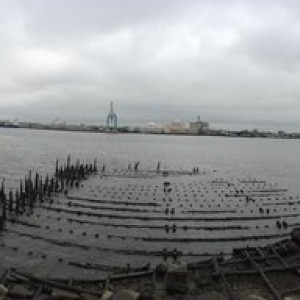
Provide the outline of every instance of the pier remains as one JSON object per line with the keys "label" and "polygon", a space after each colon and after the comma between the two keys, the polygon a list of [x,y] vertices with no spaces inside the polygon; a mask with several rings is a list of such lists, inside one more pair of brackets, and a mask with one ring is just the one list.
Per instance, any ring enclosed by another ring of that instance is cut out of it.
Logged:
{"label": "pier remains", "polygon": [[289,190],[260,178],[223,176],[214,170],[203,170],[197,165],[190,170],[166,168],[161,162],[148,169],[139,161],[120,167],[98,163],[96,158],[91,163],[73,162],[69,155],[65,163],[56,162],[52,173],[44,177],[37,173],[28,172],[15,190],[7,189],[3,179],[0,191],[0,248],[1,254],[0,269],[0,299],[99,299],[286,299],[298,293],[300,263],[299,196],[290,194]]}

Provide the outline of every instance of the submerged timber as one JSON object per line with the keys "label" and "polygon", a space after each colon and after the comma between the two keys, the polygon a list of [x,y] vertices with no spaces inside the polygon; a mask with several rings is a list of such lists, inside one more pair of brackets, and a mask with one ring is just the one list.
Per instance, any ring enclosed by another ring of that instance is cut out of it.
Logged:
{"label": "submerged timber", "polygon": [[217,175],[214,170],[202,172],[197,165],[190,170],[180,169],[162,169],[160,162],[151,169],[144,169],[141,162],[133,162],[123,169],[109,167],[104,164],[98,164],[96,158],[92,163],[72,162],[70,155],[65,163],[56,162],[52,174],[45,177],[29,172],[16,190],[7,191],[4,180],[0,190],[1,215],[0,219],[1,233],[0,250],[3,258],[0,265],[1,279],[0,294],[5,292],[7,299],[21,299],[25,295],[29,299],[93,299],[111,292],[113,299],[245,299],[253,294],[265,299],[280,299],[298,291],[293,289],[299,281],[300,258],[299,209],[300,198],[274,182],[268,182],[263,178],[240,177],[224,178]]}

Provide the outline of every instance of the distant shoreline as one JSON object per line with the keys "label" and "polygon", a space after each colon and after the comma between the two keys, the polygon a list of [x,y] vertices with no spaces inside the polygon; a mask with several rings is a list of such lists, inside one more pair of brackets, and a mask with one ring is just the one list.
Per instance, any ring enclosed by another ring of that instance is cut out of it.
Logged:
{"label": "distant shoreline", "polygon": [[58,128],[52,127],[45,125],[39,127],[23,126],[11,125],[6,126],[0,126],[0,129],[17,129],[40,130],[49,131],[72,132],[100,133],[109,134],[129,134],[152,135],[177,136],[183,136],[214,137],[237,138],[254,138],[277,139],[300,139],[300,134],[290,133],[285,133],[285,135],[281,136],[273,132],[266,132],[268,133],[260,132],[254,134],[250,131],[246,130],[238,131],[226,131],[226,133],[221,132],[218,130],[214,130],[211,132],[200,134],[191,133],[187,132],[183,133],[165,132],[142,132],[137,130],[135,131],[126,130],[126,131],[122,128],[116,131],[99,130],[98,128],[81,128],[78,126],[70,128]]}

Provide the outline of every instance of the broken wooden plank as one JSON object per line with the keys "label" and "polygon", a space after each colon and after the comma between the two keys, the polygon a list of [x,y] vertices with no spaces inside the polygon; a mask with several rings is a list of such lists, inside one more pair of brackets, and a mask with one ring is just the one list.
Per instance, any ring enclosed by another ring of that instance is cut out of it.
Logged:
{"label": "broken wooden plank", "polygon": [[265,274],[265,273],[259,265],[252,258],[248,252],[249,251],[244,250],[243,252],[244,256],[248,259],[249,263],[251,264],[254,269],[256,269],[261,277],[273,296],[274,296],[274,299],[279,300],[282,298],[280,296],[268,278]]}
{"label": "broken wooden plank", "polygon": [[225,287],[225,290],[229,298],[229,299],[234,300],[234,298],[233,296],[228,282],[220,267],[216,258],[215,256],[212,260],[214,267],[215,271],[221,278]]}

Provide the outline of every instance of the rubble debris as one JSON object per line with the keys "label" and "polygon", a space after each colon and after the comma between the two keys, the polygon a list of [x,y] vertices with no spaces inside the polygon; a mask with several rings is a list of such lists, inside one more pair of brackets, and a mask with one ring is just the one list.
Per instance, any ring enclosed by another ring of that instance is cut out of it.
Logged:
{"label": "rubble debris", "polygon": [[0,300],[4,300],[6,295],[8,291],[8,289],[2,284],[0,284]]}
{"label": "rubble debris", "polygon": [[114,293],[108,290],[104,291],[104,292],[100,300],[112,300],[114,294],[112,294]]}

